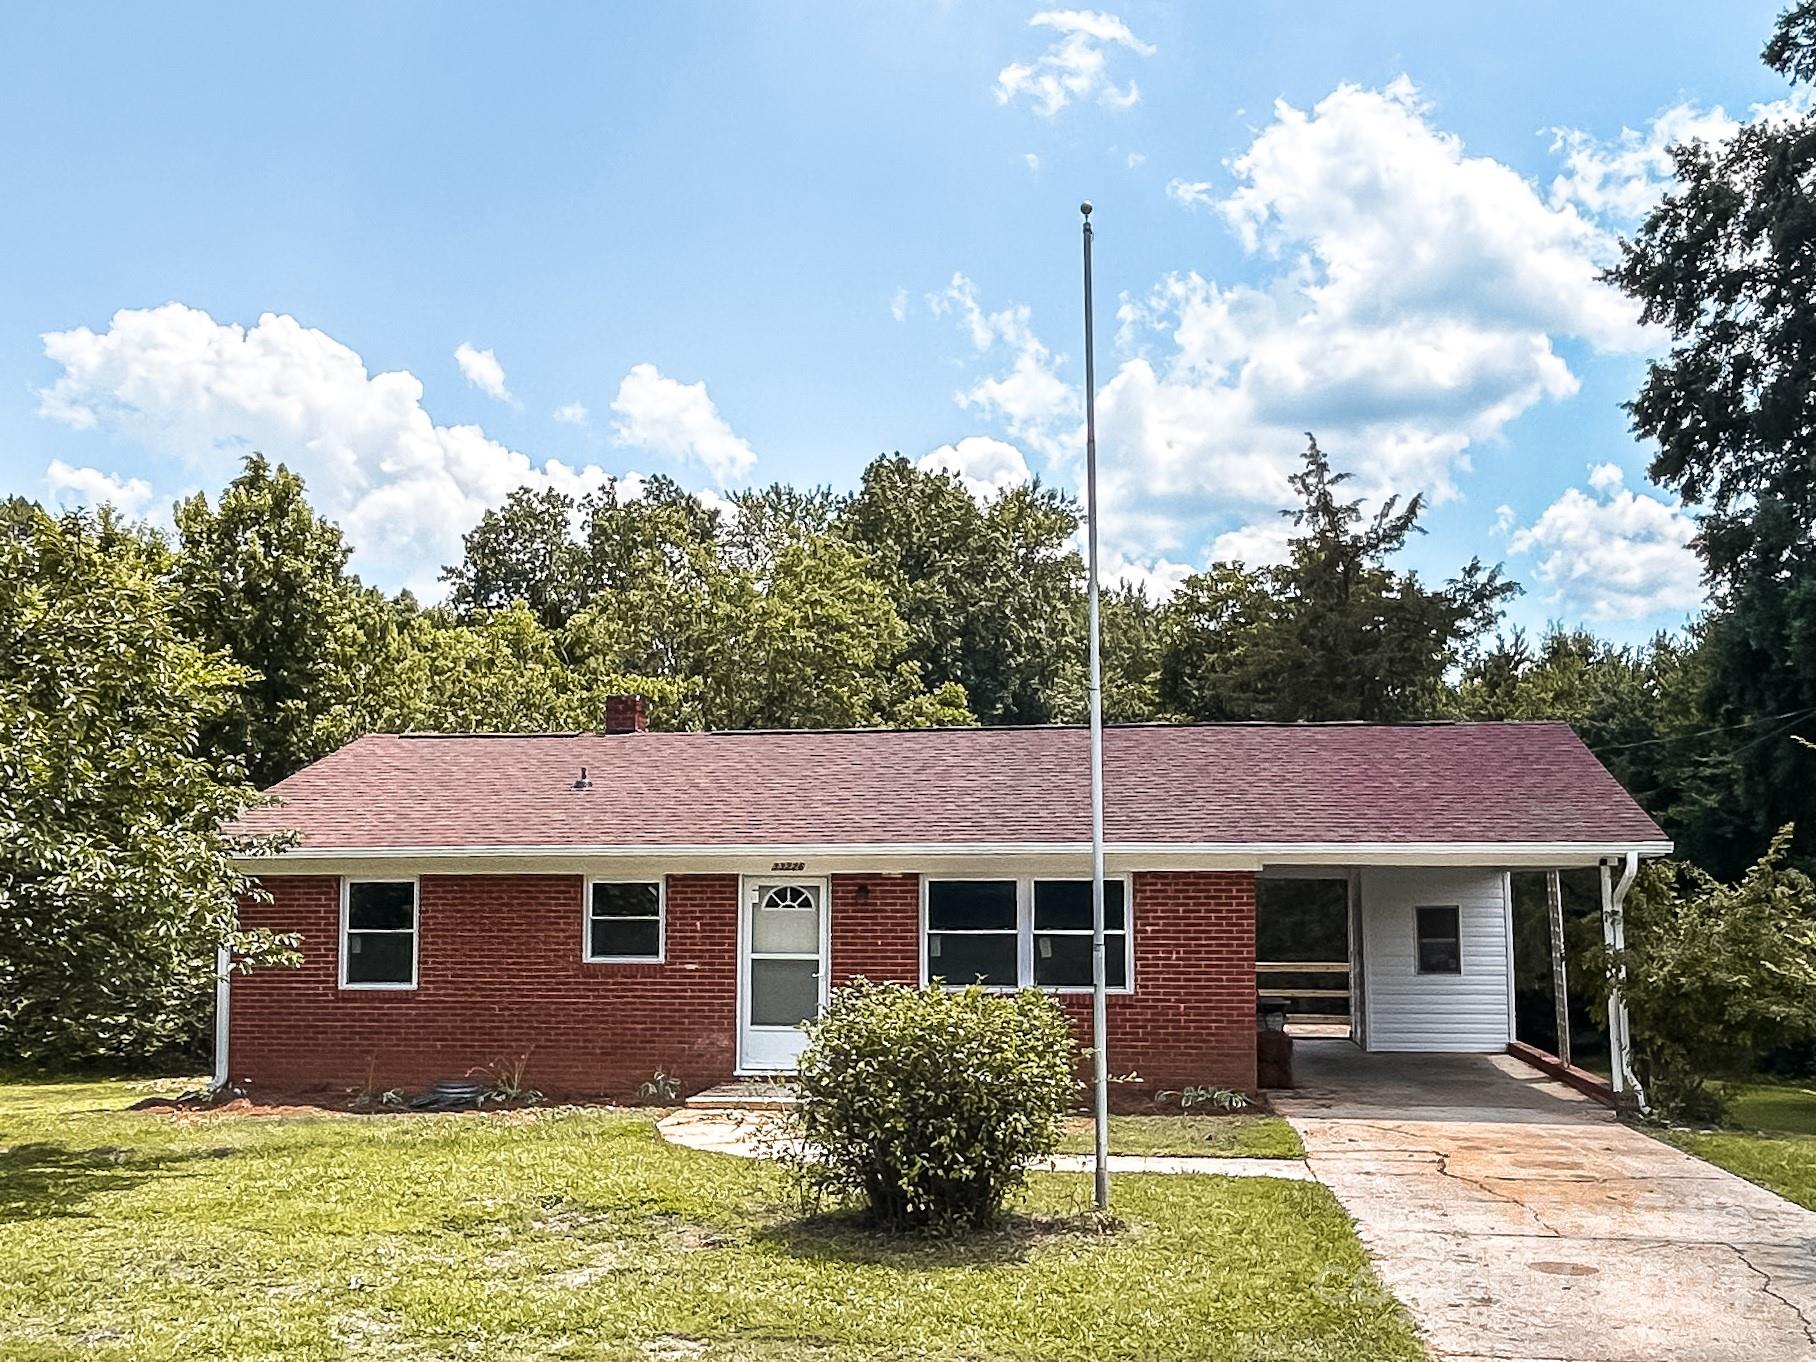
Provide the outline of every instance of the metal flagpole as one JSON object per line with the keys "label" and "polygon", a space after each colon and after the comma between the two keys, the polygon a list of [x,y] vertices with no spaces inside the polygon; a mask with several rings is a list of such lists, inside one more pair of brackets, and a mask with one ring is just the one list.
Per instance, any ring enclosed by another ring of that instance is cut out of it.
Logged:
{"label": "metal flagpole", "polygon": [[1099,545],[1096,479],[1094,349],[1092,303],[1092,249],[1091,202],[1081,204],[1083,220],[1084,314],[1086,412],[1086,481],[1088,632],[1088,690],[1092,841],[1092,1015],[1095,1141],[1094,1198],[1098,1211],[1109,1209],[1108,1138],[1108,1099],[1104,850],[1104,796],[1099,608]]}

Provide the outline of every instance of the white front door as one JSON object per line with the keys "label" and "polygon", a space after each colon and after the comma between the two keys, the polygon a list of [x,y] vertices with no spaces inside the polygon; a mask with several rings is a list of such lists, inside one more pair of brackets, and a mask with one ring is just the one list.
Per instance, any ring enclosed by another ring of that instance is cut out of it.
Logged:
{"label": "white front door", "polygon": [[739,1070],[747,1073],[792,1071],[806,1041],[800,1025],[816,1016],[827,996],[828,886],[825,880],[746,878],[743,883],[739,939]]}

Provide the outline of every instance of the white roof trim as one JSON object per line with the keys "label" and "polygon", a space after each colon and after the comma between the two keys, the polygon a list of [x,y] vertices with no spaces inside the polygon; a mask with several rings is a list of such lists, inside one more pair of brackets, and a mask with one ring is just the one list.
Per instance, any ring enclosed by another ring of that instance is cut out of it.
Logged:
{"label": "white roof trim", "polygon": [[[763,859],[865,861],[932,861],[985,857],[1084,857],[1091,851],[1088,841],[1051,842],[596,845],[490,845],[411,847],[297,847],[273,857],[242,858],[240,864],[273,870],[301,861],[571,860],[692,860]],[[1663,857],[1673,852],[1670,841],[1604,841],[1558,842],[1469,841],[1431,842],[1288,842],[1270,843],[1110,842],[1105,853],[1122,860],[1175,866],[1195,861],[1235,861],[1273,864],[1338,865],[1479,864],[1503,866],[1526,865],[1591,864],[1605,856]]]}

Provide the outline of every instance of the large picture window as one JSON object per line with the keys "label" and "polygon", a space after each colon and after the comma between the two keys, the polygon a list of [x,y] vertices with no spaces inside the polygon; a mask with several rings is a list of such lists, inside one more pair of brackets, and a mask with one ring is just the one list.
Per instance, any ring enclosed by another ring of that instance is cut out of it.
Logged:
{"label": "large picture window", "polygon": [[593,881],[589,886],[587,912],[586,960],[592,961],[622,961],[659,962],[663,957],[663,893],[660,881]]}
{"label": "large picture window", "polygon": [[415,880],[343,880],[341,963],[341,985],[347,988],[415,988],[417,980],[418,898]]}
{"label": "large picture window", "polygon": [[[985,880],[925,879],[924,884],[925,915],[924,976],[955,987],[978,983],[997,988],[1040,987],[1064,991],[1087,990],[1091,987],[1092,909],[1090,880],[1031,878]],[[1106,986],[1119,992],[1131,990],[1131,948],[1128,881],[1122,876],[1105,880]]]}

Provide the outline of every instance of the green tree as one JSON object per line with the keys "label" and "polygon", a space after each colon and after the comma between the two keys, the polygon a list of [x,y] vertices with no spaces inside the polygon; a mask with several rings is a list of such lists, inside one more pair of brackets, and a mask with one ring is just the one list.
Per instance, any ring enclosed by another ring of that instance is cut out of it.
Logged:
{"label": "green tree", "polygon": [[1618,962],[1626,971],[1624,991],[1631,1013],[1635,1070],[1653,1104],[1666,1116],[1704,1120],[1719,1119],[1725,1105],[1720,1089],[1709,1087],[1709,1079],[1751,1076],[1767,1052],[1816,1040],[1816,883],[1786,863],[1791,831],[1786,827],[1773,838],[1765,855],[1733,884],[1722,883],[1686,862],[1649,865],[1636,883],[1626,908],[1628,949]]}
{"label": "green tree", "polygon": [[332,743],[318,728],[323,716],[371,681],[366,662],[394,622],[395,609],[345,571],[350,551],[336,525],[311,510],[302,478],[254,453],[212,507],[200,492],[176,507],[175,609],[185,631],[207,649],[224,652],[250,673],[222,711],[206,724],[202,740],[207,751],[240,760],[256,785],[265,787],[328,751]]}
{"label": "green tree", "polygon": [[532,732],[588,730],[601,724],[607,694],[639,693],[649,698],[658,725],[672,726],[675,715],[685,712],[690,687],[685,682],[570,665],[559,636],[546,629],[526,604],[518,602],[461,623],[439,609],[414,616],[388,640],[382,666],[374,669],[382,679],[325,717],[324,728],[344,741],[369,731],[478,732]]}
{"label": "green tree", "polygon": [[522,487],[511,492],[502,506],[485,512],[477,525],[463,536],[463,561],[443,568],[441,576],[450,586],[450,604],[464,617],[524,602],[546,628],[558,628],[588,602],[597,585],[585,548],[576,539],[573,526],[579,511],[574,498],[557,490]]}
{"label": "green tree", "polygon": [[1444,702],[1447,674],[1500,615],[1501,603],[1519,588],[1474,559],[1456,577],[1436,588],[1426,586],[1415,573],[1395,571],[1386,562],[1416,530],[1423,498],[1390,499],[1366,519],[1357,500],[1342,500],[1337,491],[1350,475],[1336,472],[1312,438],[1301,471],[1290,480],[1303,505],[1289,513],[1295,527],[1286,564],[1256,569],[1220,563],[1188,580],[1163,612],[1159,699],[1165,708],[1200,720],[1357,720],[1384,722],[1430,717]]}
{"label": "green tree", "polygon": [[53,518],[34,504],[15,499],[0,506],[0,1055],[11,1061],[149,1060],[195,1050],[208,1022],[218,947],[231,944],[250,964],[287,958],[277,938],[235,930],[235,904],[249,886],[233,868],[227,823],[257,799],[252,788],[205,757],[198,735],[230,709],[247,674],[222,654],[199,645],[179,632],[163,545],[82,513]]}
{"label": "green tree", "polygon": [[[1734,874],[1759,851],[1768,830],[1795,821],[1800,853],[1816,851],[1816,787],[1791,736],[1816,734],[1816,463],[1810,455],[1816,405],[1816,112],[1760,114],[1720,143],[1691,143],[1675,149],[1676,183],[1627,245],[1611,278],[1641,303],[1644,319],[1672,337],[1668,353],[1650,364],[1639,394],[1627,405],[1637,435],[1658,441],[1651,477],[1700,508],[1697,546],[1713,590],[1707,629],[1709,686],[1702,705],[1705,724],[1734,735],[1727,751],[1728,783],[1718,801],[1734,833],[1709,864],[1721,874]],[[1816,75],[1816,5],[1801,3],[1784,13],[1764,53],[1770,67],[1805,87]]]}
{"label": "green tree", "polygon": [[1075,503],[1063,493],[1033,485],[1009,490],[980,505],[951,474],[920,470],[900,455],[879,457],[865,469],[860,488],[837,510],[837,531],[864,550],[906,627],[904,659],[916,665],[929,687],[956,682],[982,723],[1043,723],[1060,716],[1058,696],[1083,690],[1075,673],[1084,664],[1082,566],[1072,542],[1080,521]]}

